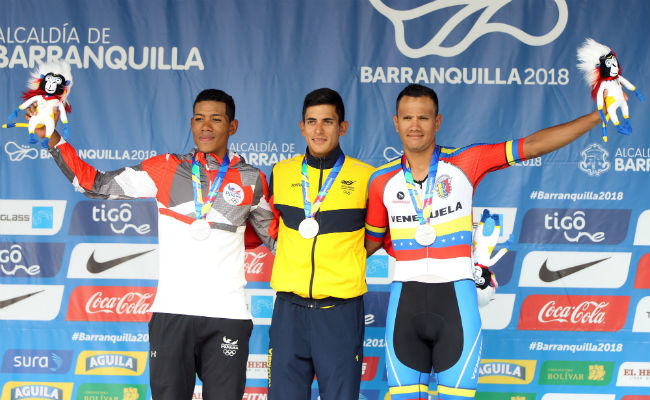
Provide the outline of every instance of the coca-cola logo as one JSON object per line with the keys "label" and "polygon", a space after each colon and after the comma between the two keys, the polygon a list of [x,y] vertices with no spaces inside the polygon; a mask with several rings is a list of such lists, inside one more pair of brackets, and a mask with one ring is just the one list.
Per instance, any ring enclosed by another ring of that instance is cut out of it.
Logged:
{"label": "coca-cola logo", "polygon": [[575,331],[619,331],[625,323],[630,299],[628,296],[562,296],[530,295],[523,301],[518,328],[524,330],[552,330]]}
{"label": "coca-cola logo", "polygon": [[74,289],[70,297],[70,301],[66,319],[74,321],[110,321],[143,322],[149,321],[151,314],[149,310],[155,297],[156,287],[145,287],[81,286]]}
{"label": "coca-cola logo", "polygon": [[379,361],[379,357],[364,357],[362,365],[362,378],[361,376],[362,381],[370,381],[374,379],[376,375],[378,369]]}
{"label": "coca-cola logo", "polygon": [[269,282],[270,280],[274,257],[272,253],[265,247],[261,246],[253,250],[245,252],[245,260],[244,264],[246,279],[248,281],[256,281]]}

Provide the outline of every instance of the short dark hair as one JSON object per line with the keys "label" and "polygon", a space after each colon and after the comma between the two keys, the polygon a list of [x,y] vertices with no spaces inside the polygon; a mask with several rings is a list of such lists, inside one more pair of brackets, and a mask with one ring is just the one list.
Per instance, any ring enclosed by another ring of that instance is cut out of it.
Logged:
{"label": "short dark hair", "polygon": [[225,109],[226,115],[232,122],[235,118],[235,104],[233,98],[222,90],[214,89],[205,89],[198,94],[194,102],[193,107],[193,112],[195,107],[198,102],[207,101],[212,101],[221,102],[225,103]]}
{"label": "short dark hair", "polygon": [[345,113],[343,101],[338,92],[328,88],[320,88],[308,93],[305,97],[302,110],[302,120],[304,121],[307,108],[312,106],[321,105],[333,105],[339,118],[339,124],[345,120]]}
{"label": "short dark hair", "polygon": [[402,97],[406,96],[411,97],[421,97],[425,96],[431,98],[436,108],[436,116],[439,110],[438,99],[437,95],[434,90],[422,85],[418,84],[408,84],[399,94],[396,101],[396,115],[399,103]]}

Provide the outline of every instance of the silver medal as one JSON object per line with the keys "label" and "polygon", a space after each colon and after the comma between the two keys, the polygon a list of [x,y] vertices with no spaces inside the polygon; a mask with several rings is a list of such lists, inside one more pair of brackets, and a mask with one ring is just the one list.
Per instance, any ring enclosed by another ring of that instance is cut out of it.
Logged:
{"label": "silver medal", "polygon": [[195,240],[202,241],[206,239],[210,236],[211,230],[210,224],[204,219],[200,219],[195,221],[191,224],[190,229],[191,235]]}
{"label": "silver medal", "polygon": [[302,238],[309,239],[314,238],[318,234],[319,230],[319,225],[317,221],[313,218],[307,218],[300,222],[298,230]]}
{"label": "silver medal", "polygon": [[422,246],[429,246],[435,242],[436,236],[436,232],[434,227],[428,224],[422,224],[418,226],[415,232],[415,238],[416,242]]}

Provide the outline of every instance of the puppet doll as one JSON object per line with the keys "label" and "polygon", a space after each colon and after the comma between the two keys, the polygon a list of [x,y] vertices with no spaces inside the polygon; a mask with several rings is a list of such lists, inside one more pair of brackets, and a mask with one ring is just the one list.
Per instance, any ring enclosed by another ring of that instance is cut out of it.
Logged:
{"label": "puppet doll", "polygon": [[[15,109],[9,117],[7,123],[2,126],[3,128],[16,127],[27,127],[30,136],[29,143],[37,142],[34,133],[37,127],[45,126],[46,132],[46,137],[42,143],[43,147],[47,147],[55,126],[54,113],[56,108],[60,111],[59,117],[63,125],[63,138],[67,139],[69,132],[67,113],[71,111],[67,98],[73,81],[69,64],[61,61],[41,64],[32,72],[28,84],[28,90],[23,93],[22,97],[25,101]],[[12,123],[18,112],[25,109],[36,102],[36,113],[30,118],[29,123]]]}
{"label": "puppet doll", "polygon": [[[618,132],[625,135],[631,135],[632,129],[629,120],[629,110],[621,85],[627,89],[634,92],[640,101],[644,101],[643,95],[637,90],[635,86],[621,75],[622,71],[614,51],[590,38],[589,37],[577,51],[578,67],[584,74],[584,78],[590,86],[592,91],[592,99],[596,101],[597,108],[602,120],[602,131],[603,141],[607,142],[607,133],[606,124],[610,118]],[[620,122],[616,112],[620,108],[623,118],[622,123]],[[603,95],[607,89],[607,98]],[[604,111],[607,111],[607,116]]]}
{"label": "puppet doll", "polygon": [[494,298],[498,284],[494,275],[489,268],[497,263],[507,251],[504,247],[493,256],[491,256],[501,233],[502,227],[500,215],[490,214],[489,210],[485,209],[481,217],[479,224],[473,233],[472,252],[472,256],[474,264],[474,280],[477,288],[478,302],[480,308],[486,305]]}

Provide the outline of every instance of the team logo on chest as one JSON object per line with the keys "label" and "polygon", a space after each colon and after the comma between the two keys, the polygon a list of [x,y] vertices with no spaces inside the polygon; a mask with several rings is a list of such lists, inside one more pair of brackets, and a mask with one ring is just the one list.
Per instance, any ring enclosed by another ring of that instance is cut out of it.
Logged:
{"label": "team logo on chest", "polygon": [[223,191],[223,197],[225,201],[229,204],[237,206],[243,202],[244,198],[244,191],[240,186],[236,184],[231,182],[226,185]]}
{"label": "team logo on chest", "polygon": [[451,177],[448,175],[442,175],[436,180],[435,185],[435,191],[438,196],[443,199],[448,197],[450,193],[452,188],[451,183]]}

